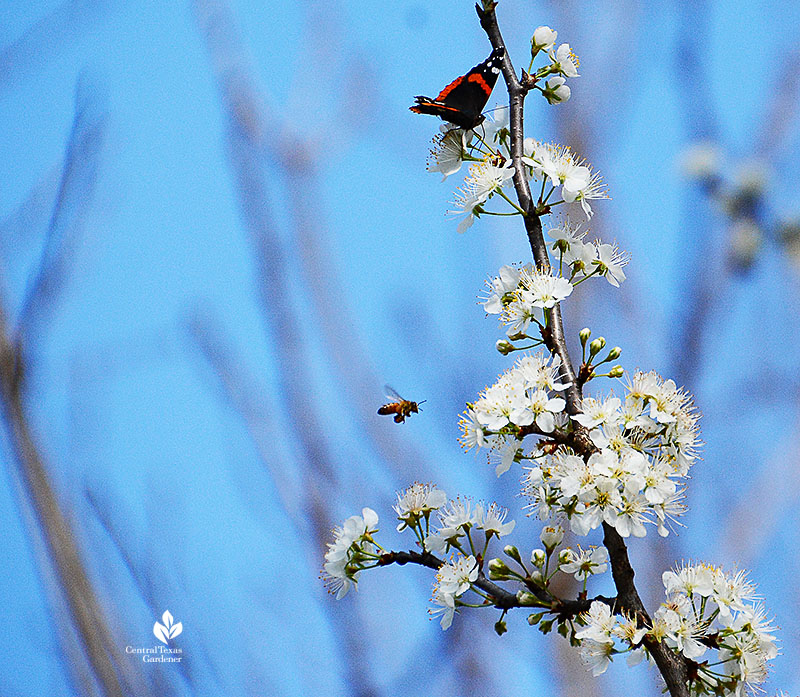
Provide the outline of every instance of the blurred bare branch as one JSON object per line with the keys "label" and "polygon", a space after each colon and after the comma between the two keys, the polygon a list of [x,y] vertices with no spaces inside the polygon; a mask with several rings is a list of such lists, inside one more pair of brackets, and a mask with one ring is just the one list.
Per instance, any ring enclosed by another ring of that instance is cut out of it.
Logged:
{"label": "blurred bare branch", "polygon": [[29,285],[13,337],[7,318],[7,308],[0,303],[0,394],[4,419],[17,464],[22,496],[30,507],[42,536],[59,592],[64,601],[92,675],[103,695],[107,697],[128,694],[150,694],[129,667],[111,630],[104,610],[82,561],[75,534],[60,504],[34,436],[25,406],[26,375],[30,372],[31,356],[37,348],[35,327],[53,307],[74,257],[79,233],[91,201],[103,139],[105,117],[95,89],[82,80],[77,88],[76,113],[67,148],[58,195],[52,212],[39,267]]}
{"label": "blurred bare branch", "polygon": [[[422,457],[410,446],[399,439],[396,430],[388,430],[375,417],[375,401],[382,393],[383,380],[379,379],[372,363],[354,329],[356,323],[350,315],[349,305],[331,262],[333,256],[325,247],[324,241],[328,236],[324,218],[317,204],[321,199],[318,164],[319,149],[310,135],[299,136],[277,117],[277,109],[272,109],[261,99],[252,79],[228,11],[219,3],[203,0],[196,2],[197,12],[221,86],[221,91],[240,134],[248,139],[254,166],[257,161],[257,149],[263,149],[285,177],[293,230],[293,239],[301,264],[300,270],[313,307],[317,326],[321,332],[324,346],[339,375],[343,394],[353,404],[359,424],[384,461],[393,467],[396,477],[404,481],[408,472],[419,466]],[[269,290],[262,298],[262,312],[267,316],[277,315],[275,290]],[[262,282],[267,290],[273,282],[261,273]],[[258,250],[263,243],[255,235],[252,240]],[[271,124],[271,134],[267,137],[267,124]]]}
{"label": "blurred bare branch", "polygon": [[196,312],[188,320],[187,329],[191,338],[200,350],[219,382],[219,389],[226,401],[242,420],[264,466],[268,469],[283,508],[297,526],[301,520],[297,492],[293,491],[286,474],[288,466],[278,455],[276,448],[278,432],[269,412],[276,413],[276,409],[270,410],[256,379],[247,369],[242,358],[236,354],[236,349],[226,336],[221,325],[206,312],[202,314]]}
{"label": "blurred bare branch", "polygon": [[23,81],[29,71],[58,55],[60,47],[69,43],[70,39],[86,31],[97,19],[111,0],[66,0],[46,15],[32,24],[20,37],[0,51],[0,93]]}
{"label": "blurred bare branch", "polygon": [[84,77],[79,81],[76,97],[76,111],[66,151],[58,194],[51,216],[38,267],[29,284],[22,304],[16,328],[16,341],[26,343],[34,339],[39,326],[53,310],[64,287],[80,241],[80,234],[93,199],[94,188],[96,184],[105,129],[105,111],[104,100],[95,86]]}
{"label": "blurred bare branch", "polygon": [[[286,401],[285,409],[302,451],[301,471],[305,503],[304,509],[320,551],[332,526],[331,506],[337,486],[337,478],[331,464],[329,430],[321,420],[312,396],[314,392],[306,367],[309,363],[304,345],[295,340],[294,318],[296,314],[287,286],[290,271],[285,250],[275,225],[266,184],[269,179],[262,153],[267,113],[256,99],[256,91],[247,71],[241,63],[229,9],[221,2],[196,0],[194,8],[214,65],[223,107],[228,119],[228,153],[235,176],[241,212],[251,243],[257,271],[258,293],[264,320],[276,349],[279,384]],[[354,694],[365,697],[380,694],[362,657],[368,652],[361,632],[341,645],[350,685]],[[333,625],[343,634],[341,609],[330,608],[328,614]]]}
{"label": "blurred bare branch", "polygon": [[20,250],[34,241],[45,239],[48,225],[52,215],[52,205],[59,187],[61,169],[60,164],[56,164],[45,173],[31,188],[28,194],[15,211],[0,222],[0,274],[4,275],[9,272],[14,261],[19,258]]}
{"label": "blurred bare branch", "polygon": [[[23,372],[24,358],[10,342],[4,318],[0,315],[0,389],[4,419],[15,456],[24,493],[34,512],[71,617],[86,653],[87,659],[105,697],[122,697],[126,694],[133,694],[136,687],[135,676],[129,671],[107,624],[104,611],[83,565],[71,527],[62,511],[31,431],[23,403]],[[148,694],[138,690],[135,694]]]}
{"label": "blurred bare branch", "polygon": [[769,540],[773,538],[780,523],[789,512],[797,510],[800,497],[800,420],[796,425],[791,439],[792,445],[787,453],[785,444],[779,442],[773,444],[778,452],[777,456],[773,453],[765,454],[768,464],[761,467],[750,486],[742,491],[737,505],[724,512],[725,518],[721,534],[722,555],[728,559],[735,559],[743,568],[752,565],[759,555],[769,548]]}
{"label": "blurred bare branch", "polygon": [[[755,155],[763,160],[773,159],[779,156],[781,149],[785,147],[789,138],[796,134],[797,120],[800,107],[800,50],[796,49],[788,53],[783,59],[783,65],[777,80],[772,100],[767,106],[762,130],[755,147]],[[765,94],[769,94],[770,90],[765,90]]]}

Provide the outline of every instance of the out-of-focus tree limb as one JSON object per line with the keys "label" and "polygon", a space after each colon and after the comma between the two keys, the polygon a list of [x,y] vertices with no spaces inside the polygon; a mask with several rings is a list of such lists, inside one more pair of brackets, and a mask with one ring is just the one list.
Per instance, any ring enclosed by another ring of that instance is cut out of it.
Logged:
{"label": "out-of-focus tree limb", "polygon": [[[292,244],[296,246],[300,269],[321,337],[330,359],[340,378],[342,394],[353,404],[361,427],[385,462],[393,468],[398,478],[405,479],[409,470],[419,465],[420,455],[399,437],[395,430],[387,430],[375,417],[375,400],[381,398],[383,385],[353,328],[355,323],[350,316],[349,305],[330,262],[331,256],[323,247],[327,234],[324,212],[317,204],[321,201],[318,161],[321,151],[315,136],[304,133],[302,137],[290,130],[279,116],[279,110],[272,108],[261,100],[234,28],[230,12],[224,3],[211,0],[196,0],[195,5],[199,23],[206,39],[228,113],[240,136],[246,139],[255,163],[260,155],[265,155],[271,165],[278,168],[285,177],[293,232]],[[262,310],[270,323],[277,312],[275,294],[267,286],[267,293],[262,295]],[[258,235],[250,235],[257,253],[262,243]],[[258,274],[262,283],[267,280],[263,274]]]}
{"label": "out-of-focus tree limb", "polygon": [[81,558],[76,536],[53,487],[34,435],[26,408],[26,384],[39,347],[38,330],[48,313],[52,311],[68,277],[97,178],[105,126],[104,101],[96,99],[97,91],[82,78],[77,88],[75,117],[67,147],[57,196],[52,211],[38,267],[30,281],[14,329],[10,325],[4,298],[0,298],[0,398],[3,417],[16,464],[22,496],[32,512],[41,534],[59,594],[63,599],[91,677],[84,672],[80,679],[82,685],[92,684],[105,697],[149,694],[149,690],[128,664],[108,623],[108,619]]}
{"label": "out-of-focus tree limb", "polygon": [[259,390],[256,378],[249,372],[240,356],[236,355],[235,348],[227,339],[220,325],[206,314],[195,313],[188,319],[187,326],[188,333],[213,371],[219,382],[219,391],[241,419],[257,451],[259,459],[268,470],[284,510],[297,526],[301,517],[297,493],[293,491],[286,473],[286,463],[276,454],[277,431],[265,402]]}
{"label": "out-of-focus tree limb", "polygon": [[18,467],[19,478],[40,527],[58,582],[76,630],[85,650],[87,659],[104,697],[120,697],[132,693],[123,673],[124,658],[120,653],[105,620],[105,614],[82,562],[74,535],[52,487],[43,461],[36,446],[23,403],[23,357],[15,348],[9,338],[4,317],[0,314],[0,392],[5,423]]}
{"label": "out-of-focus tree limb", "polygon": [[52,311],[67,281],[71,265],[74,260],[85,218],[91,204],[98,173],[105,131],[105,110],[103,97],[98,98],[97,90],[84,75],[78,83],[76,98],[76,111],[66,151],[59,188],[37,269],[31,279],[24,297],[15,329],[15,342],[25,344],[35,341],[38,329]]}
{"label": "out-of-focus tree limb", "polygon": [[66,0],[30,26],[15,40],[0,51],[0,94],[11,86],[23,81],[26,74],[33,68],[59,54],[58,50],[61,46],[68,45],[73,36],[86,33],[88,27],[101,16],[106,6],[112,4],[113,0]]}

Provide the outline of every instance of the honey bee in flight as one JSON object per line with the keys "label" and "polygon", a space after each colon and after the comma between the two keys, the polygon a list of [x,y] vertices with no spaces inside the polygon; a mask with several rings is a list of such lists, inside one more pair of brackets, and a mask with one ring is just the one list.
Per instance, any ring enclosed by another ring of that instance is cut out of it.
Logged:
{"label": "honey bee in flight", "polygon": [[397,423],[402,423],[413,413],[419,413],[419,405],[427,401],[415,402],[403,399],[394,389],[387,385],[385,389],[387,399],[392,400],[378,409],[377,413],[381,415],[389,415],[394,414],[394,421]]}

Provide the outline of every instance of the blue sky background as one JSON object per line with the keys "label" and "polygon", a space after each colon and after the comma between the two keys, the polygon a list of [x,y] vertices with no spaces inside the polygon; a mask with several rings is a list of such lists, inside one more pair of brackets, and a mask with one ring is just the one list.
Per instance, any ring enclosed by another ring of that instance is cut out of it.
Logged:
{"label": "blue sky background", "polygon": [[[152,624],[168,608],[182,625],[183,666],[132,666],[157,695],[354,694],[569,694],[658,693],[653,674],[616,665],[598,682],[578,673],[558,638],[536,636],[519,612],[499,639],[488,611],[460,616],[446,634],[425,615],[433,576],[421,569],[395,567],[364,575],[358,592],[335,604],[318,581],[325,531],[368,504],[381,514],[386,540],[396,539],[389,510],[395,491],[417,479],[508,506],[518,520],[515,543],[528,550],[538,537],[539,523],[524,519],[513,473],[497,481],[489,467],[457,447],[457,413],[510,362],[492,350],[500,331],[475,302],[485,279],[505,263],[529,260],[527,242],[518,219],[482,219],[461,237],[444,213],[460,180],[425,172],[426,152],[439,123],[407,111],[414,94],[433,94],[490,52],[470,2],[128,2],[78,0],[71,2],[5,2],[0,11],[0,290],[9,325],[24,330],[28,356],[27,409],[43,456],[119,645],[153,645]],[[586,325],[622,349],[625,368],[655,369],[689,387],[703,413],[704,460],[693,470],[685,530],[665,544],[653,536],[630,544],[642,592],[654,607],[661,571],[684,558],[749,569],[781,628],[782,648],[769,687],[800,691],[797,590],[798,422],[798,263],[774,235],[776,220],[798,216],[800,5],[792,2],[549,3],[501,0],[498,15],[514,64],[526,66],[532,29],[548,23],[582,58],[570,103],[554,107],[530,97],[525,134],[570,144],[604,174],[613,200],[598,202],[591,230],[633,253],[626,284],[618,291],[599,283],[582,285],[564,308],[571,343]],[[78,681],[81,662],[5,431],[0,484],[0,596],[1,694],[91,695]],[[734,273],[725,265],[731,225],[723,211],[680,175],[677,158],[700,137],[719,143],[731,179],[743,162],[759,157],[771,172],[761,209],[766,238],[749,270]],[[33,277],[55,250],[66,250],[66,280],[58,293],[25,310]],[[375,414],[385,382],[426,405],[402,427]],[[685,326],[697,313],[698,286],[709,298],[694,350],[686,347]]]}

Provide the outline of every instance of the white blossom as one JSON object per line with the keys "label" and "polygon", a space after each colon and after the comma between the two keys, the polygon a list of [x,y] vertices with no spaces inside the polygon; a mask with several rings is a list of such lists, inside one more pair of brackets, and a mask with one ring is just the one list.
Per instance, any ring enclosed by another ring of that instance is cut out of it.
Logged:
{"label": "white blossom", "polygon": [[619,287],[620,283],[624,281],[626,277],[622,269],[629,261],[629,256],[619,250],[616,246],[609,244],[597,243],[595,251],[596,256],[592,263],[607,280],[612,286]]}
{"label": "white blossom", "polygon": [[577,56],[572,51],[569,44],[564,43],[559,46],[554,55],[551,52],[552,67],[566,77],[578,77],[579,75],[577,70],[579,63]]}
{"label": "white blossom", "polygon": [[557,38],[557,31],[553,30],[547,26],[540,26],[533,32],[532,44],[533,50],[548,50],[553,47]]}
{"label": "white blossom", "polygon": [[614,644],[602,643],[587,639],[582,641],[580,651],[582,661],[591,671],[593,676],[597,677],[605,672],[610,664],[612,656],[614,652]]}
{"label": "white blossom", "polygon": [[450,175],[460,170],[470,141],[472,137],[472,133],[459,128],[449,128],[443,124],[441,132],[434,137],[431,151],[428,161],[427,170],[433,172],[442,172],[442,182]]}
{"label": "white blossom", "polygon": [[437,573],[436,589],[435,593],[445,596],[458,597],[468,590],[471,584],[477,580],[479,571],[475,557],[471,555],[467,557],[461,556],[442,565]]}
{"label": "white blossom", "polygon": [[557,303],[569,296],[572,292],[573,286],[568,280],[548,273],[537,271],[530,272],[522,271],[520,281],[523,288],[519,294],[520,301],[531,306],[541,308],[551,308]]}
{"label": "white blossom", "polygon": [[570,549],[570,561],[559,566],[560,570],[565,573],[573,574],[576,579],[580,581],[586,580],[589,576],[604,573],[607,569],[607,564],[609,559],[607,551],[605,547],[594,547],[589,549],[581,550],[577,553]]}
{"label": "white blossom", "polygon": [[498,537],[502,537],[511,533],[515,526],[515,521],[504,522],[508,512],[506,509],[502,508],[495,503],[491,503],[488,507],[479,504],[476,508],[476,527],[485,531],[487,538],[493,535]]}
{"label": "white blossom", "polygon": [[378,515],[372,509],[364,507],[361,516],[352,516],[345,520],[342,526],[334,529],[334,541],[328,544],[323,571],[326,584],[330,592],[335,594],[337,599],[341,599],[358,580],[357,576],[362,567],[357,560],[359,553],[373,551],[372,535],[377,531]]}
{"label": "white blossom", "polygon": [[600,601],[593,601],[588,612],[581,615],[586,622],[586,627],[576,633],[576,638],[584,640],[589,639],[598,643],[606,643],[613,644],[614,640],[611,635],[617,624],[616,619],[612,613],[610,608],[607,604]]}
{"label": "white blossom", "polygon": [[513,176],[514,170],[513,162],[508,161],[501,165],[496,165],[492,159],[486,159],[471,166],[469,175],[465,181],[464,186],[456,193],[455,208],[453,213],[466,215],[458,227],[458,232],[461,233],[471,226],[474,220],[474,210],[486,202],[489,197],[500,188]]}
{"label": "white blossom", "polygon": [[445,493],[432,484],[422,484],[417,482],[403,492],[397,494],[398,502],[393,506],[400,522],[397,529],[401,531],[407,527],[416,525],[420,518],[429,516],[431,512],[440,508],[446,503],[447,498]]}

